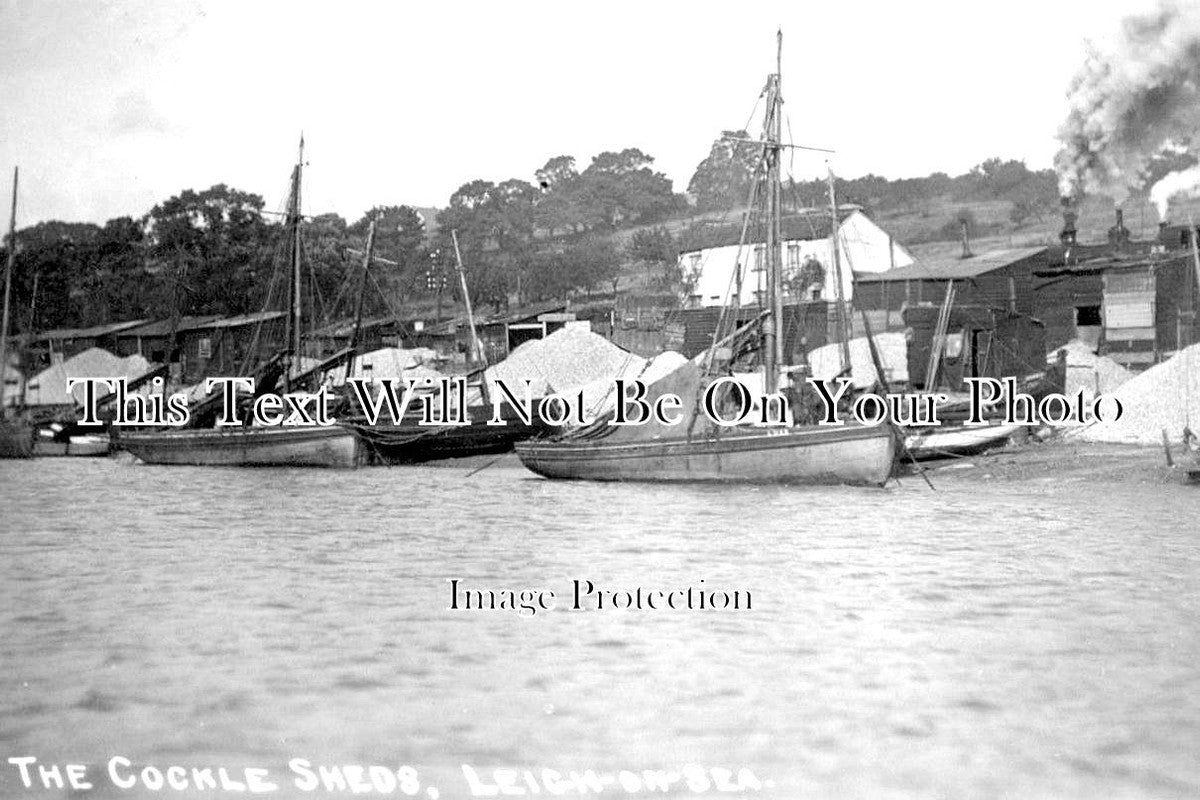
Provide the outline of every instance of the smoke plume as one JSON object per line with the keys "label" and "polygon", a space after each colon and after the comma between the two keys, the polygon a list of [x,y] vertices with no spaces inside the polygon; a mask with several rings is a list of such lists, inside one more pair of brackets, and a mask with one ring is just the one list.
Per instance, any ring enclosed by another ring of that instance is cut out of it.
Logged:
{"label": "smoke plume", "polygon": [[[1093,50],[1068,87],[1069,113],[1058,134],[1063,146],[1055,160],[1062,196],[1076,199],[1086,193],[1107,194],[1120,204],[1130,193],[1144,188],[1151,160],[1162,151],[1190,147],[1200,131],[1200,5],[1191,0],[1161,0],[1157,11],[1124,19],[1112,51],[1103,53]],[[1151,191],[1164,220],[1167,200],[1171,195],[1200,193],[1200,171],[1193,169],[1168,174]]]}

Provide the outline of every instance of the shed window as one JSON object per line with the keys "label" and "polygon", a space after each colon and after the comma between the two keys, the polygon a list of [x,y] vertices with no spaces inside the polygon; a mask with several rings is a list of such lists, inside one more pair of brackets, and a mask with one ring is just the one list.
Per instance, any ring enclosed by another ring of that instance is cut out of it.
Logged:
{"label": "shed window", "polygon": [[1101,326],[1101,306],[1097,305],[1090,306],[1079,306],[1075,307],[1075,323],[1076,327],[1084,327]]}
{"label": "shed window", "polygon": [[202,359],[207,359],[211,358],[211,339],[208,337],[202,337],[197,340],[197,356]]}

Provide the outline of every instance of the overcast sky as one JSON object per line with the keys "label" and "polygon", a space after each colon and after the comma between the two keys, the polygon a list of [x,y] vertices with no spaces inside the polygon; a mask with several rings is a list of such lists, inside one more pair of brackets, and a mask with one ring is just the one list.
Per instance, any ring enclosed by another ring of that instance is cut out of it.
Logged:
{"label": "overcast sky", "polygon": [[[20,227],[48,218],[100,222],[119,215],[139,216],[170,195],[223,182],[265,196],[268,208],[280,208],[301,129],[307,142],[306,212],[337,212],[352,222],[373,205],[444,206],[453,190],[471,179],[527,179],[552,155],[573,154],[582,170],[599,151],[637,147],[649,153],[681,192],[720,130],[744,126],[774,60],[774,30],[784,30],[784,95],[793,141],[837,149],[830,164],[841,175],[922,176],[936,170],[956,174],[991,156],[1022,159],[1033,168],[1050,167],[1065,106],[1064,91],[1091,41],[1101,50],[1124,14],[1153,5],[1147,0],[1009,0],[985,3],[912,1],[679,3],[462,2],[438,3],[119,1],[0,0],[0,172],[21,166]],[[826,156],[797,155],[791,171],[801,180],[823,171]]]}

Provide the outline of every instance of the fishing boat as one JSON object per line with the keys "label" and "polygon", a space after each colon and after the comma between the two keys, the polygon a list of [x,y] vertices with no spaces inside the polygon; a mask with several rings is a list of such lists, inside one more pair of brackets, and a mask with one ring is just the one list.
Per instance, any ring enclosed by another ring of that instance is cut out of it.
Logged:
{"label": "fishing boat", "polygon": [[15,229],[18,176],[18,169],[14,167],[12,201],[3,294],[2,320],[0,320],[0,458],[32,458],[35,430],[31,422],[19,412],[10,411],[6,401],[6,393],[9,362],[8,339],[11,287],[16,247]]}
{"label": "fishing boat", "polygon": [[33,447],[35,457],[107,457],[111,451],[111,440],[108,434],[81,433],[77,426],[64,427],[56,422],[38,430]]}
{"label": "fishing boat", "polygon": [[[849,424],[838,426],[798,425],[719,425],[709,414],[701,414],[701,397],[710,386],[725,345],[747,333],[741,330],[715,342],[700,363],[690,362],[648,387],[646,401],[651,404],[672,394],[687,418],[676,425],[654,419],[640,425],[612,425],[611,415],[553,439],[527,441],[514,446],[523,464],[532,471],[547,478],[625,481],[883,485],[894,472],[898,441],[891,428]],[[781,387],[781,373],[792,374],[781,365],[782,285],[780,155],[783,148],[781,78],[779,68],[769,78],[758,175],[766,202],[766,309],[756,322],[764,397],[774,396]],[[839,315],[842,311],[840,269],[833,246]]]}
{"label": "fishing boat", "polygon": [[421,425],[417,416],[406,419],[398,425],[355,425],[368,453],[368,461],[373,464],[390,465],[407,465],[450,459],[502,454],[512,451],[515,444],[538,436],[550,434],[554,429],[535,415],[530,423],[526,423],[508,407],[502,411],[503,426],[486,424],[494,412],[490,406],[472,406],[467,408],[465,418],[471,422],[467,425]]}
{"label": "fishing boat", "polygon": [[[119,433],[116,440],[118,445],[145,463],[167,465],[224,466],[296,466],[349,468],[361,464],[364,454],[359,438],[352,426],[336,425],[330,426],[247,426],[206,429],[175,429]],[[335,367],[347,354],[341,353],[315,367],[304,369],[301,364],[301,340],[302,322],[301,287],[300,198],[304,142],[301,138],[299,157],[292,173],[287,216],[290,271],[287,323],[287,349],[258,371],[258,388],[265,390],[271,387],[262,385],[267,375],[274,374],[268,381],[272,387],[281,378],[286,393],[325,369]],[[282,368],[272,373],[275,363]]]}
{"label": "fishing boat", "polygon": [[351,468],[359,465],[361,458],[359,442],[354,432],[341,426],[326,427],[245,427],[203,430],[182,430],[145,433],[122,434],[118,441],[122,447],[146,463],[166,465],[221,466],[291,466]]}
{"label": "fishing boat", "polygon": [[956,425],[945,427],[932,427],[909,432],[904,439],[905,452],[917,461],[974,455],[1005,445],[1012,436],[1028,426],[999,422],[993,422],[978,426]]}
{"label": "fishing boat", "polygon": [[[503,454],[511,451],[516,443],[541,435],[549,434],[554,428],[535,417],[527,423],[510,407],[502,406],[501,418],[505,425],[488,425],[494,414],[490,401],[487,374],[488,360],[477,331],[473,308],[456,231],[451,231],[455,260],[472,342],[471,352],[479,379],[479,394],[482,404],[467,406],[465,391],[459,399],[465,408],[463,419],[468,424],[442,425],[422,425],[420,413],[413,411],[397,424],[371,425],[356,420],[354,426],[367,449],[369,463],[385,465],[406,465],[451,459]],[[370,250],[370,236],[368,242],[368,262]]]}

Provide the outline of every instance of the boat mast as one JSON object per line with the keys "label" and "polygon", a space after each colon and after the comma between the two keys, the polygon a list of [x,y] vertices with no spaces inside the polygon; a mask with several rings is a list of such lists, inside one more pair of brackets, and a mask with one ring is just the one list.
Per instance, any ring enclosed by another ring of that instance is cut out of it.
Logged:
{"label": "boat mast", "polygon": [[782,32],[777,31],[777,71],[770,79],[768,108],[765,129],[765,153],[767,160],[767,193],[768,221],[765,246],[767,251],[767,305],[770,312],[763,322],[764,354],[764,388],[766,393],[772,394],[778,389],[779,366],[782,362],[782,314],[780,176],[781,108],[781,66]]}
{"label": "boat mast", "polygon": [[8,363],[8,337],[12,273],[14,267],[16,246],[15,231],[16,209],[18,186],[18,167],[14,167],[12,198],[7,257],[5,272],[2,320],[0,324],[0,419],[5,418],[7,410],[5,404]]}
{"label": "boat mast", "polygon": [[372,216],[369,226],[361,276],[361,282],[356,303],[355,319],[350,346],[350,354],[347,360],[346,373],[347,381],[352,373],[359,345],[365,295],[368,278],[368,272],[372,261],[376,231],[376,219]]}
{"label": "boat mast", "polygon": [[300,233],[301,186],[304,140],[301,134],[298,159],[293,171],[288,216],[291,271],[289,286],[289,306],[287,320],[287,335],[288,361],[284,375],[284,390],[291,391],[291,378],[300,371],[301,341],[301,256]]}
{"label": "boat mast", "polygon": [[839,243],[839,224],[834,175],[831,168],[828,172],[828,183],[831,223],[831,254],[835,292],[835,312],[840,349],[841,371],[845,372],[851,365],[849,344],[850,334],[847,318]]}
{"label": "boat mast", "polygon": [[482,401],[485,405],[489,404],[486,373],[487,361],[481,342],[478,338],[469,291],[467,285],[463,263],[461,256],[456,230],[452,230],[451,232],[460,284],[467,313],[468,321],[472,343],[471,349],[477,358],[481,369],[481,380],[480,384]]}

